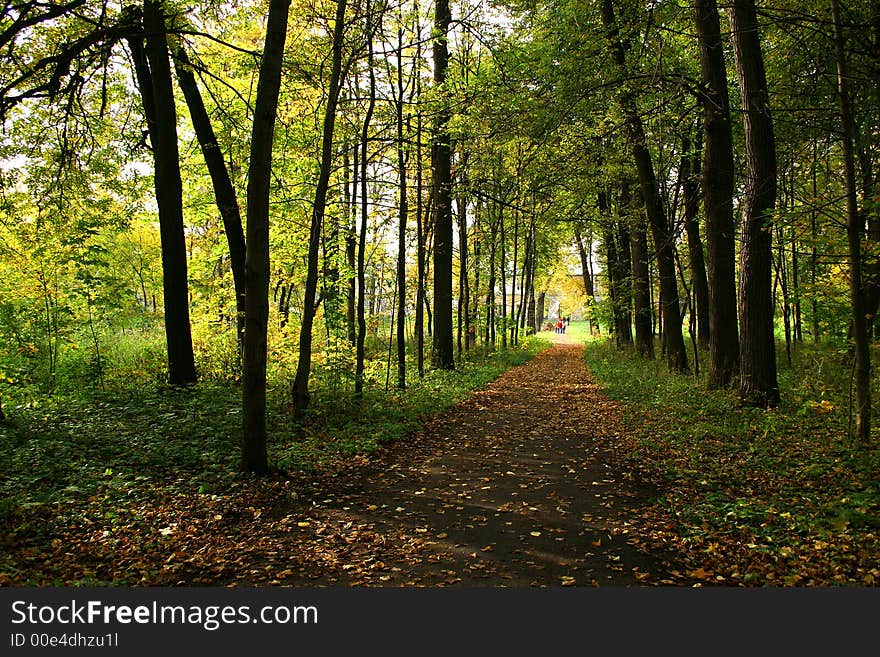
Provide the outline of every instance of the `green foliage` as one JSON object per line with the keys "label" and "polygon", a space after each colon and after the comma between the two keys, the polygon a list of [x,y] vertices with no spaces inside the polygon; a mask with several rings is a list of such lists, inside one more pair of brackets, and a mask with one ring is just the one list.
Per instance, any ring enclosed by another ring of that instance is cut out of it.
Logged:
{"label": "green foliage", "polygon": [[[704,380],[670,374],[662,364],[645,362],[634,354],[620,351],[600,340],[586,344],[585,359],[610,398],[624,402],[627,427],[633,434],[617,447],[628,451],[627,459],[649,479],[659,482],[658,506],[674,519],[675,538],[688,550],[716,552],[719,534],[772,558],[796,584],[819,545],[833,545],[851,555],[833,555],[843,563],[860,560],[859,551],[870,553],[880,518],[880,453],[876,440],[872,448],[857,450],[849,439],[849,370],[839,349],[801,345],[794,351],[792,369],[779,359],[782,404],[775,411],[740,407],[734,390],[706,391]],[[768,582],[764,572],[743,580],[747,584]],[[747,567],[739,562],[731,570],[744,579]],[[832,571],[827,577],[843,583],[863,583],[843,577],[837,579]]]}
{"label": "green foliage", "polygon": [[[23,395],[21,389],[0,385],[5,411],[14,419],[0,428],[0,521],[48,506],[88,500],[109,506],[138,495],[138,490],[157,489],[208,493],[225,490],[237,476],[238,443],[241,432],[240,391],[232,384],[204,382],[182,390],[165,388],[160,379],[161,349],[151,353],[144,350],[145,335],[131,335],[105,351],[109,373],[125,367],[131,380],[108,379],[109,395],[88,387],[63,396]],[[523,363],[549,344],[531,336],[523,348],[466,359],[456,372],[429,371],[424,379],[415,378],[406,390],[387,393],[377,384],[368,386],[362,399],[354,401],[350,392],[334,390],[327,378],[317,377],[314,402],[301,427],[293,427],[285,396],[286,383],[278,380],[269,393],[270,458],[278,468],[312,470],[337,466],[357,455],[367,455],[382,445],[405,437],[432,413],[444,409],[513,366]],[[383,363],[373,362],[375,370]]]}

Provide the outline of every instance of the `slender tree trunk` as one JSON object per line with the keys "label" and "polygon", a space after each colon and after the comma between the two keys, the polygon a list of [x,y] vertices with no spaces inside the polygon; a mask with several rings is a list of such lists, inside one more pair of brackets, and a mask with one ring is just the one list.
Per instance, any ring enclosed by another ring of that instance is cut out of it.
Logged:
{"label": "slender tree trunk", "polygon": [[422,147],[422,120],[420,112],[417,117],[416,138],[416,213],[417,261],[417,285],[415,306],[414,329],[416,335],[417,353],[417,368],[420,379],[424,377],[424,339],[425,335],[424,326],[425,304],[425,266],[426,258],[422,200],[423,190]]}
{"label": "slender tree trunk", "polygon": [[[820,324],[818,310],[818,300],[816,295],[818,267],[818,245],[817,208],[813,202],[810,207],[811,237],[812,241],[810,262],[811,286],[811,314],[813,337],[813,342],[817,344],[821,341],[820,330]],[[811,167],[812,199],[818,199],[817,165],[818,145],[814,139]]]}
{"label": "slender tree trunk", "polygon": [[243,349],[243,434],[241,444],[241,466],[245,470],[261,474],[268,472],[266,444],[266,383],[269,273],[270,269],[269,236],[270,192],[273,142],[276,112],[280,88],[282,63],[288,17],[289,0],[270,0],[266,35],[259,75],[252,130],[247,189],[247,247],[245,269],[245,331]]}
{"label": "slender tree trunk", "polygon": [[741,323],[740,338],[741,373],[740,378],[740,396],[743,404],[764,407],[775,407],[780,399],[777,376],[772,293],[772,218],[776,197],[777,175],[775,142],[754,0],[734,0],[729,10],[737,71],[743,103],[746,147],[748,163],[748,182],[743,207],[740,254],[739,310]]}
{"label": "slender tree trunk", "polygon": [[[621,317],[622,341],[627,345],[633,344],[633,276],[630,231],[626,220],[615,222],[619,268],[617,279],[619,289],[618,298],[620,303]],[[622,200],[622,207],[628,207],[632,199],[627,188]]]}
{"label": "slender tree trunk", "polygon": [[[449,131],[449,123],[451,111],[448,103],[444,101],[436,114],[432,148],[432,162],[434,209],[434,239],[433,270],[434,281],[432,366],[438,369],[453,370],[455,366],[453,342],[453,223],[451,201],[451,143]],[[449,63],[448,36],[451,19],[449,0],[436,0],[433,39],[434,78],[435,88],[444,91]]]}
{"label": "slender tree trunk", "polygon": [[647,227],[644,215],[640,213],[636,218],[634,228],[631,235],[632,271],[632,285],[634,308],[635,340],[637,351],[642,357],[651,360],[655,359],[652,325],[652,311],[650,302],[649,277],[649,259],[648,250]]}
{"label": "slender tree trunk", "polygon": [[[781,228],[777,227],[777,275],[776,279],[779,285],[782,296],[782,310],[786,351],[786,358],[788,366],[791,367],[791,344],[792,340],[791,319],[791,308],[787,275],[785,254],[781,232]],[[776,295],[774,291],[774,300]]]}
{"label": "slender tree trunk", "polygon": [[[642,121],[636,105],[636,100],[628,91],[621,91],[617,99],[625,115],[626,127],[632,155],[636,165],[646,213],[651,227],[656,251],[662,302],[664,341],[669,370],[684,373],[689,372],[688,359],[683,337],[677,281],[672,242],[673,238],[668,223]],[[620,71],[625,70],[625,50],[619,36],[612,0],[603,0],[603,22],[607,30],[613,58]]]}
{"label": "slender tree trunk", "polygon": [[221,217],[228,244],[237,312],[237,340],[240,348],[243,340],[245,287],[244,278],[246,246],[239,204],[229,173],[188,57],[182,46],[178,45],[175,49],[175,69],[179,87],[183,93],[192,122],[212,183],[217,207]]}
{"label": "slender tree trunk", "polygon": [[[467,200],[463,195],[458,201],[459,215],[459,317],[458,321],[459,325],[458,332],[463,335],[463,347],[466,352],[470,349],[470,300],[469,277],[468,273],[470,265],[468,249]],[[461,355],[461,338],[459,344],[459,358]]]}
{"label": "slender tree trunk", "polygon": [[683,152],[681,166],[682,181],[684,192],[684,219],[693,284],[693,292],[695,300],[697,342],[701,348],[709,349],[711,330],[709,320],[709,293],[702,241],[699,225],[699,211],[700,197],[699,188],[701,147],[699,138],[693,146],[686,135],[683,140]]}
{"label": "slender tree trunk", "polygon": [[624,343],[622,321],[622,315],[620,309],[620,286],[618,280],[620,269],[616,243],[612,227],[607,224],[604,228],[604,237],[606,256],[606,273],[608,281],[607,287],[612,309],[613,329],[616,347],[622,348]]}
{"label": "slender tree trunk", "polygon": [[843,147],[845,171],[850,300],[852,315],[852,330],[855,356],[856,426],[855,435],[861,446],[867,446],[871,440],[871,379],[870,346],[868,341],[865,296],[862,278],[862,262],[861,241],[864,222],[858,209],[855,172],[854,135],[855,130],[850,97],[845,44],[842,28],[838,0],[831,0],[838,76],[838,89],[841,125],[843,134]]}
{"label": "slender tree trunk", "polygon": [[301,415],[308,407],[310,401],[309,386],[312,350],[312,334],[314,319],[317,309],[316,301],[319,278],[318,266],[321,237],[331,173],[333,168],[333,146],[336,112],[342,81],[342,54],[347,0],[337,0],[337,4],[333,34],[331,72],[327,102],[324,116],[320,165],[311,217],[307,261],[307,270],[299,340],[299,348],[297,368],[291,391],[295,416]]}
{"label": "slender tree trunk", "polygon": [[575,222],[574,231],[576,248],[577,248],[581,264],[582,272],[582,277],[584,285],[585,293],[589,300],[594,300],[595,296],[592,274],[590,266],[590,255],[587,250],[583,240],[583,236],[579,225]]}
{"label": "slender tree trunk", "polygon": [[500,261],[499,266],[502,298],[501,303],[501,341],[503,350],[507,350],[507,280],[506,269],[507,265],[506,256],[506,242],[504,213],[504,209],[503,205],[499,205],[500,245]]}
{"label": "slender tree trunk", "polygon": [[397,288],[398,292],[396,326],[397,356],[397,387],[402,390],[406,388],[406,337],[405,333],[406,321],[406,230],[408,219],[407,159],[405,148],[405,131],[404,116],[405,90],[403,74],[403,22],[401,18],[398,34],[396,118],[397,124],[397,160],[399,180],[398,250],[397,259]]}
{"label": "slender tree trunk", "polygon": [[359,149],[356,141],[353,146],[351,182],[351,191],[349,195],[349,202],[346,207],[348,222],[348,228],[346,232],[346,260],[351,274],[348,281],[347,290],[346,319],[349,344],[356,347],[357,339],[357,323],[356,310],[357,288],[357,227],[359,172]]}
{"label": "slender tree trunk", "polygon": [[486,301],[486,342],[493,350],[496,342],[495,323],[496,319],[495,312],[495,289],[497,281],[496,274],[496,262],[498,239],[498,220],[490,218],[490,251],[489,266]]}
{"label": "slender tree trunk", "polygon": [[363,394],[365,380],[365,342],[367,329],[365,313],[366,293],[365,261],[366,249],[366,237],[369,215],[369,207],[367,191],[369,130],[376,103],[376,81],[373,63],[373,33],[371,0],[367,0],[365,10],[366,14],[367,46],[367,63],[369,74],[369,99],[366,114],[363,121],[361,135],[361,170],[360,174],[361,192],[361,223],[359,237],[357,260],[358,293],[357,308],[358,331],[356,349],[355,382],[355,395],[360,398]]}
{"label": "slender tree trunk", "polygon": [[546,292],[542,291],[537,293],[536,297],[534,325],[535,331],[536,333],[541,331],[545,313],[545,306]]}
{"label": "slender tree trunk", "polygon": [[187,251],[184,233],[182,183],[180,174],[176,124],[177,120],[164,14],[162,3],[155,0],[144,0],[143,25],[146,46],[141,49],[139,37],[130,39],[153,151],[155,191],[158,209],[162,256],[165,326],[169,376],[169,382],[174,385],[188,385],[197,380],[191,334],[189,307]]}
{"label": "slender tree trunk", "polygon": [[792,291],[794,302],[794,328],[795,340],[799,343],[803,343],[802,320],[801,291],[800,286],[800,267],[798,250],[799,246],[796,229],[793,225],[790,230],[792,249],[792,257],[791,261],[792,273]]}
{"label": "slender tree trunk", "polygon": [[708,377],[708,388],[715,389],[728,386],[739,371],[739,338],[737,320],[735,229],[733,206],[734,174],[733,145],[727,75],[719,16],[716,0],[695,0],[695,19],[699,44],[701,73],[706,92],[703,102],[703,123],[705,135],[701,181],[705,214],[709,297],[709,345],[710,359]]}
{"label": "slender tree trunk", "polygon": [[[424,341],[425,336],[424,323],[425,307],[426,261],[425,240],[423,214],[423,171],[422,152],[423,118],[420,108],[416,114],[415,156],[416,162],[416,232],[417,246],[416,259],[417,273],[414,324],[414,329],[416,341],[417,370],[420,378],[424,377]],[[415,95],[420,103],[422,98],[421,73],[422,58],[421,39],[417,39],[412,68],[415,79]],[[419,32],[420,28],[418,6],[418,2],[415,2],[415,32]]]}

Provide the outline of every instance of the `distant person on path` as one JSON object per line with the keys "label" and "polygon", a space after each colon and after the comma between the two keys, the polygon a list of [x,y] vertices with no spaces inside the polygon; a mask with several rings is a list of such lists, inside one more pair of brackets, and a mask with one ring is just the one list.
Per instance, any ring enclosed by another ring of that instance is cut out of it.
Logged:
{"label": "distant person on path", "polygon": [[562,317],[563,316],[559,316],[556,323],[556,333],[561,335],[564,331],[564,323]]}

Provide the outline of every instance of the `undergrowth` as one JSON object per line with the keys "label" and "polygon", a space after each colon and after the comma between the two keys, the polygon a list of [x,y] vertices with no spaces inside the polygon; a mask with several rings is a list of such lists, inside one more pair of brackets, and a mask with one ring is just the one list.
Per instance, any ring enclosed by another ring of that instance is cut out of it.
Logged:
{"label": "undergrowth", "polygon": [[[241,391],[233,382],[206,381],[180,390],[159,383],[85,389],[50,396],[24,391],[17,397],[3,399],[8,421],[0,424],[0,523],[42,506],[87,501],[98,503],[137,494],[139,490],[173,489],[204,493],[224,491],[238,476],[239,443],[241,432]],[[462,360],[454,372],[428,370],[421,380],[411,362],[407,389],[386,391],[375,382],[366,388],[363,398],[357,401],[350,390],[330,387],[320,379],[313,387],[313,404],[300,424],[294,423],[288,398],[288,383],[281,381],[270,382],[267,416],[270,460],[276,470],[310,472],[337,465],[355,456],[368,454],[382,445],[403,438],[431,413],[443,410],[513,366],[523,363],[549,344],[531,338],[520,348],[486,354],[474,353]]]}
{"label": "undergrowth", "polygon": [[[783,355],[779,360],[779,379],[783,403],[769,410],[740,406],[736,390],[708,391],[704,376],[671,374],[661,359],[648,362],[599,340],[586,343],[584,358],[609,397],[622,403],[629,434],[617,448],[631,468],[657,483],[662,491],[654,510],[668,519],[669,535],[657,536],[660,541],[675,541],[694,563],[694,572],[711,583],[806,585],[828,584],[873,585],[880,582],[880,436],[875,423],[874,440],[869,447],[858,448],[849,437],[851,419],[845,351],[833,346],[803,345],[794,351],[790,367]],[[708,358],[702,353],[703,373]]]}

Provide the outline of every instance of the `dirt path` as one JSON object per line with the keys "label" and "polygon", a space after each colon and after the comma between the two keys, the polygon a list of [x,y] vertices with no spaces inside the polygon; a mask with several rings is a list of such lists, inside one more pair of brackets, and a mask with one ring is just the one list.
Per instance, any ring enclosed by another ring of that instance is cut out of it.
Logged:
{"label": "dirt path", "polygon": [[[339,477],[335,482],[275,508],[265,550],[258,538],[250,553],[262,570],[276,572],[274,582],[284,584],[396,586],[547,586],[646,585],[659,583],[671,566],[642,548],[642,540],[627,531],[628,519],[651,495],[617,474],[600,444],[618,431],[616,410],[594,383],[581,355],[581,347],[564,336],[555,336],[556,344],[524,365],[508,371],[483,390],[434,418],[422,434],[387,450],[379,458]],[[282,570],[278,557],[285,553],[293,556]]]}

